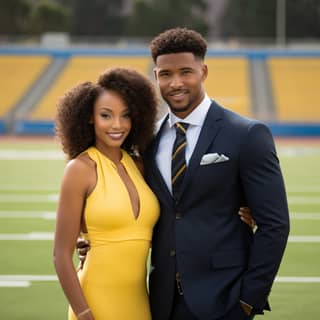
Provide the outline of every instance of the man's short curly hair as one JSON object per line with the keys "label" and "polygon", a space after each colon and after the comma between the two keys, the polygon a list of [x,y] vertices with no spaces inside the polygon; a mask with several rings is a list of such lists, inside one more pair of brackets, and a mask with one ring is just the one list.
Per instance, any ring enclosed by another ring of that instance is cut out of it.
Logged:
{"label": "man's short curly hair", "polygon": [[55,121],[55,129],[57,137],[59,138],[63,149],[69,159],[73,159],[89,147],[95,145],[95,134],[94,127],[91,122],[94,105],[98,98],[104,90],[111,90],[120,95],[128,107],[132,124],[132,129],[121,147],[130,153],[138,153],[142,155],[153,136],[155,126],[158,102],[158,98],[153,85],[147,77],[132,69],[124,68],[110,68],[100,75],[97,83],[87,82],[81,83],[65,93],[58,103]]}
{"label": "man's short curly hair", "polygon": [[204,60],[206,54],[207,48],[207,43],[205,39],[197,32],[186,28],[181,28],[179,27],[177,28],[170,29],[160,34],[151,41],[150,48],[151,54],[154,62],[156,63],[157,57],[164,54],[178,53],[189,52],[194,54],[194,56],[203,60]]}

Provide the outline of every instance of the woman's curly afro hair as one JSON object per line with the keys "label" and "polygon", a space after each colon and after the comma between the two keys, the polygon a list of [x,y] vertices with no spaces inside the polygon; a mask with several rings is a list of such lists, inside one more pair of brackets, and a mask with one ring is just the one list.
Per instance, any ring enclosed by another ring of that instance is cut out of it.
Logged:
{"label": "woman's curly afro hair", "polygon": [[107,90],[111,90],[117,92],[122,98],[128,107],[132,124],[131,130],[123,145],[124,149],[130,152],[138,151],[142,155],[146,148],[149,143],[150,143],[154,133],[157,112],[158,100],[156,92],[151,81],[145,76],[133,69],[123,68],[112,68],[101,74],[98,80],[98,85]]}
{"label": "woman's curly afro hair", "polygon": [[157,94],[152,83],[147,77],[132,69],[119,67],[107,69],[98,79],[97,83],[87,82],[81,83],[70,90],[58,101],[55,123],[56,134],[62,144],[62,148],[69,159],[73,159],[89,147],[95,144],[95,135],[94,128],[91,122],[95,102],[104,90],[110,90],[116,92],[124,101],[128,107],[132,124],[131,131],[121,147],[130,153],[142,155],[153,137],[156,119],[158,100]]}

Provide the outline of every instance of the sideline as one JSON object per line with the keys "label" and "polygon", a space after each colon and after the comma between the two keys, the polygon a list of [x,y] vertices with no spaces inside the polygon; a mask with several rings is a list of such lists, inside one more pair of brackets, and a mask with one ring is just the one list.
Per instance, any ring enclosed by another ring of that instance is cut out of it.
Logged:
{"label": "sideline", "polygon": [[[23,240],[32,241],[42,241],[53,240],[54,238],[54,233],[52,232],[32,232],[30,233],[0,233],[0,241],[19,241]],[[294,236],[289,236],[288,242],[293,243],[320,243],[320,236],[315,235],[303,236],[298,235]]]}
{"label": "sideline", "polygon": [[[57,282],[58,280],[57,275],[0,275],[0,288],[17,287],[24,287],[24,288],[32,286],[32,282]],[[280,283],[310,283],[308,284],[320,283],[320,277],[289,277],[279,276],[275,278],[275,282]]]}

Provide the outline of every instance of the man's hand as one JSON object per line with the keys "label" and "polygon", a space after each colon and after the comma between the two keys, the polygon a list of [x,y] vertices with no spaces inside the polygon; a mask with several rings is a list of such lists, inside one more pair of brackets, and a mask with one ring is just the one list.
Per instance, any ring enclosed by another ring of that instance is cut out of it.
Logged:
{"label": "man's hand", "polygon": [[90,249],[90,241],[80,237],[77,240],[76,249],[78,257],[80,261],[80,264],[79,269],[82,269],[86,258],[87,253]]}
{"label": "man's hand", "polygon": [[247,316],[250,316],[252,312],[252,308],[253,310],[252,306],[249,305],[242,301],[240,301],[240,304],[242,308]]}

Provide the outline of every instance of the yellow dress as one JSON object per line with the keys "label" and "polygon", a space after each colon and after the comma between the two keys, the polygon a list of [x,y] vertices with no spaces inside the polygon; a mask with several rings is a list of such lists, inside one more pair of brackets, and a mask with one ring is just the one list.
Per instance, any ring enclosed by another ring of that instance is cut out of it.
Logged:
{"label": "yellow dress", "polygon": [[[135,185],[140,199],[140,210],[137,220],[134,216],[128,191],[117,171],[114,163],[101,153],[94,147],[90,147],[87,151],[90,158],[96,162],[97,170],[97,183],[94,190],[87,199],[84,215],[88,232],[83,236],[90,241],[90,248],[83,268],[78,274],[83,292],[96,320],[151,320],[146,280],[146,267],[153,229],[159,215],[159,205],[155,196],[147,185],[131,157],[123,149],[121,162]],[[69,307],[69,309],[69,320],[77,318]]]}

